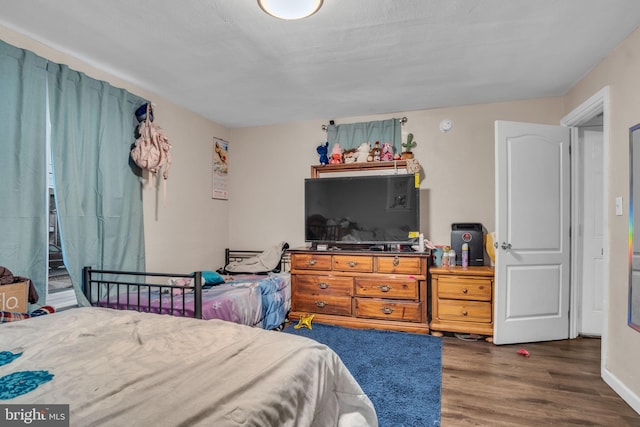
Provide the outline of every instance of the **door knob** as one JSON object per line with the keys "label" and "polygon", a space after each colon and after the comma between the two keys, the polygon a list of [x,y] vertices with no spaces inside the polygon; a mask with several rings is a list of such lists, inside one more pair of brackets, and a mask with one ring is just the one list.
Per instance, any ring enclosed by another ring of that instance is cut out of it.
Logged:
{"label": "door knob", "polygon": [[509,243],[505,243],[504,241],[501,245],[502,249],[506,250],[511,249],[512,245]]}

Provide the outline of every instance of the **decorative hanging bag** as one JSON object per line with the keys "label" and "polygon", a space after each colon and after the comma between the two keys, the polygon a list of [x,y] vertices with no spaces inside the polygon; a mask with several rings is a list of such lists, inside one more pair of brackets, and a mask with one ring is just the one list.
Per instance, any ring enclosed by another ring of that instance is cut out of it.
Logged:
{"label": "decorative hanging bag", "polygon": [[138,166],[144,170],[148,170],[152,177],[162,171],[164,182],[163,194],[166,201],[166,182],[171,164],[171,156],[170,152],[171,146],[162,128],[153,122],[153,112],[150,103],[146,103],[146,115],[142,121],[138,128],[139,137],[137,138],[131,151],[131,158]]}

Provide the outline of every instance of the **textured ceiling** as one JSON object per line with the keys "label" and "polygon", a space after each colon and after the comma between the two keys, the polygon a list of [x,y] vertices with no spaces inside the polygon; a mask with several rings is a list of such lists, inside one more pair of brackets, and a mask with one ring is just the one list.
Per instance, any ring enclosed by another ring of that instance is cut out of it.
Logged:
{"label": "textured ceiling", "polygon": [[299,21],[283,21],[265,15],[254,0],[0,0],[0,24],[36,39],[230,128],[426,109],[431,108],[563,95],[640,24],[640,0],[326,0],[319,13]]}

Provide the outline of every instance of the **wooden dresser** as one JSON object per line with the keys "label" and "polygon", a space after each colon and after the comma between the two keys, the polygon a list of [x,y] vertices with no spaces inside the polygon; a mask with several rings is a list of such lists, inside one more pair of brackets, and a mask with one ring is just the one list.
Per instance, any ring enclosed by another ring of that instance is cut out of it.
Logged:
{"label": "wooden dresser", "polygon": [[313,321],[357,328],[368,328],[423,333],[429,333],[427,314],[427,255],[418,253],[392,252],[352,251],[347,250],[331,251],[295,250],[290,250],[291,258],[292,304],[290,318],[297,320],[302,315],[315,314]]}
{"label": "wooden dresser", "polygon": [[484,335],[488,337],[487,341],[492,341],[493,331],[493,296],[494,268],[487,266],[471,266],[466,268],[458,267],[431,267],[431,313],[432,319],[430,325],[432,335],[441,336],[443,331]]}

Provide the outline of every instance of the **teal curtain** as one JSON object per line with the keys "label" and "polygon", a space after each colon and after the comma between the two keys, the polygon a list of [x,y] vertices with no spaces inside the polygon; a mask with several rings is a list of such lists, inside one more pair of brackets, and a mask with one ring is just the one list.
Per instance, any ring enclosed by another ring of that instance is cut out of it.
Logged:
{"label": "teal curtain", "polygon": [[55,181],[54,189],[65,261],[80,305],[89,305],[81,289],[83,267],[144,271],[145,257],[141,183],[130,167],[129,155],[134,136],[136,108],[146,101],[123,90],[112,87],[108,83],[93,79],[64,65],[48,63],[52,156]]}
{"label": "teal curtain", "polygon": [[365,122],[337,125],[329,125],[327,132],[327,139],[330,151],[334,144],[339,143],[340,147],[346,150],[356,148],[364,142],[369,142],[372,148],[377,140],[382,143],[391,143],[394,148],[394,153],[401,153],[401,123],[399,119],[388,119],[388,120]]}
{"label": "teal curtain", "polygon": [[14,275],[27,277],[31,279],[40,297],[39,304],[43,304],[46,297],[47,256],[48,224],[46,187],[47,179],[45,118],[46,110],[46,60],[32,53],[0,41],[0,265],[9,269]]}

